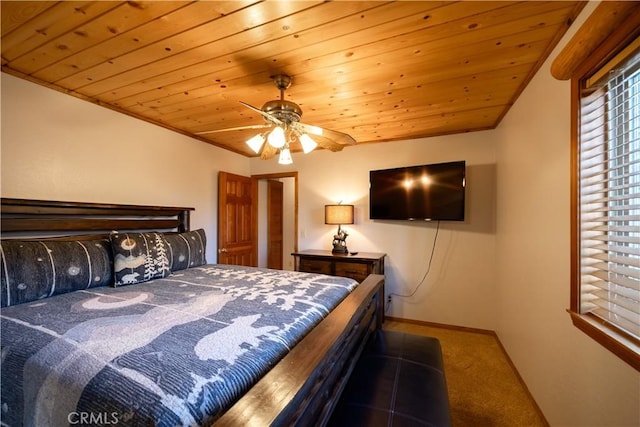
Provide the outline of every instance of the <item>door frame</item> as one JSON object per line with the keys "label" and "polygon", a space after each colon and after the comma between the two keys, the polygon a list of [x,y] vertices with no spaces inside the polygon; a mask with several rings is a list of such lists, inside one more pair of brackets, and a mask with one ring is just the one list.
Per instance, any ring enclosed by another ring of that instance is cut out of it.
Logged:
{"label": "door frame", "polygon": [[299,199],[298,190],[298,173],[296,170],[291,172],[273,173],[267,174],[263,174],[251,175],[251,178],[258,180],[263,180],[283,178],[294,178],[294,221],[293,228],[294,238],[293,240],[294,252],[298,252],[298,203]]}

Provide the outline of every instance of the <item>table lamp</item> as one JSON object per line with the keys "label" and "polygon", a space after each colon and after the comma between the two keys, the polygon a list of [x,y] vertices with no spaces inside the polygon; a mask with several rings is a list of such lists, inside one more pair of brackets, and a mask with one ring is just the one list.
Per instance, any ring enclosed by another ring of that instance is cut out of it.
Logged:
{"label": "table lamp", "polygon": [[354,205],[346,205],[338,204],[336,205],[325,205],[325,224],[334,225],[338,225],[338,229],[337,233],[333,238],[333,248],[332,253],[344,254],[349,253],[346,244],[346,239],[348,235],[340,226],[344,224],[354,224]]}

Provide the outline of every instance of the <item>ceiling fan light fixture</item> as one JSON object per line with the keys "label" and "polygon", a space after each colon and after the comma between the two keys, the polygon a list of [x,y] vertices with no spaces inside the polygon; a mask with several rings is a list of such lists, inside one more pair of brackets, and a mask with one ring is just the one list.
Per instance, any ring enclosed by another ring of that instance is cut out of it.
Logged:
{"label": "ceiling fan light fixture", "polygon": [[299,136],[299,140],[302,146],[303,152],[306,154],[312,151],[317,147],[317,143],[308,135],[306,133]]}
{"label": "ceiling fan light fixture", "polygon": [[286,140],[284,131],[281,126],[276,126],[269,134],[267,138],[269,144],[275,148],[281,148],[285,146]]}
{"label": "ceiling fan light fixture", "polygon": [[[332,151],[340,151],[343,145],[352,145],[356,143],[355,139],[348,134],[338,131],[315,126],[300,122],[302,111],[299,105],[291,101],[286,100],[284,92],[291,84],[291,76],[280,74],[271,77],[280,91],[280,99],[268,101],[260,108],[255,107],[242,101],[240,103],[251,110],[260,114],[266,123],[262,125],[252,125],[202,132],[201,134],[232,130],[255,129],[270,129],[248,139],[245,143],[262,159],[269,159],[279,152],[279,164],[291,164],[292,162],[289,144],[297,140],[305,154],[309,153],[319,146]],[[321,137],[319,141],[316,136]],[[265,139],[268,146],[265,146]]]}
{"label": "ceiling fan light fixture", "polygon": [[290,151],[288,147],[284,147],[286,148],[281,149],[279,157],[278,163],[284,165],[292,164],[293,162]]}
{"label": "ceiling fan light fixture", "polygon": [[261,134],[257,134],[246,141],[246,144],[257,154],[259,153],[262,146],[265,140],[264,136]]}

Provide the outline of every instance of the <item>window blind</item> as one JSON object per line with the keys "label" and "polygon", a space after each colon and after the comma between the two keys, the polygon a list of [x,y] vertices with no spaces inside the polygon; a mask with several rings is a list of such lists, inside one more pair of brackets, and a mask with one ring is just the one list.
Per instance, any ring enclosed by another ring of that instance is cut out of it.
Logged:
{"label": "window blind", "polygon": [[640,50],[636,39],[632,52],[627,51],[623,61],[619,55],[600,69],[592,78],[583,81],[580,98],[579,189],[580,254],[580,313],[589,313],[636,340],[640,339]]}

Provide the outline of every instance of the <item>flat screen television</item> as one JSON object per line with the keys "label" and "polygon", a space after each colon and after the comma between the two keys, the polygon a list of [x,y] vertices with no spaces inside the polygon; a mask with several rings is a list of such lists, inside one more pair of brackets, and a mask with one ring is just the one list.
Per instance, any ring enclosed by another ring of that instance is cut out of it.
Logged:
{"label": "flat screen television", "polygon": [[405,220],[464,221],[465,215],[465,183],[466,161],[456,161],[452,162],[370,171],[370,219],[387,220]]}

